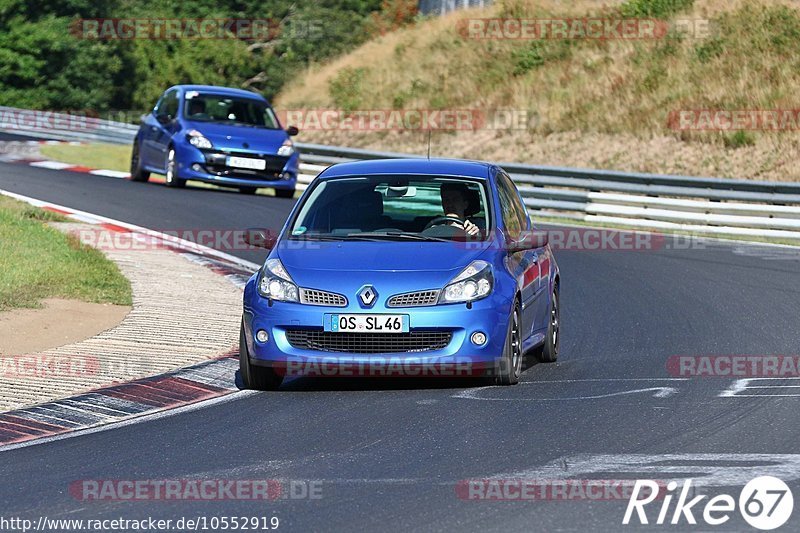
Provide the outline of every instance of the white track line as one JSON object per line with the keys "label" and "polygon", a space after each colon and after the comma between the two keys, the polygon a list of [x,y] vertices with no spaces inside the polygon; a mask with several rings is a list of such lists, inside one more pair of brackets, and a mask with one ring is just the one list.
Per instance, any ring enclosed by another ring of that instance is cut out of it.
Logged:
{"label": "white track line", "polygon": [[19,200],[38,207],[49,207],[70,213],[71,218],[94,224],[105,223],[121,227],[132,231],[159,238],[164,242],[186,251],[195,252],[199,254],[218,258],[254,272],[259,269],[262,265],[247,261],[221,251],[167,234],[125,222],[41,200],[0,189],[0,194]]}

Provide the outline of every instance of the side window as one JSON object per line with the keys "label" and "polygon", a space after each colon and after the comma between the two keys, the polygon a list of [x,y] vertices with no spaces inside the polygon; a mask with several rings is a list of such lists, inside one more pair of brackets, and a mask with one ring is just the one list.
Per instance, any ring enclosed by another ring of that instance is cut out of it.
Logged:
{"label": "side window", "polygon": [[528,222],[527,212],[524,205],[520,200],[518,192],[508,176],[503,173],[499,173],[497,177],[498,190],[504,224],[511,236],[515,237],[523,230],[527,228]]}
{"label": "side window", "polygon": [[165,114],[169,116],[173,119],[177,117],[179,104],[178,91],[176,90],[172,90],[164,95],[157,105],[156,110],[157,114]]}

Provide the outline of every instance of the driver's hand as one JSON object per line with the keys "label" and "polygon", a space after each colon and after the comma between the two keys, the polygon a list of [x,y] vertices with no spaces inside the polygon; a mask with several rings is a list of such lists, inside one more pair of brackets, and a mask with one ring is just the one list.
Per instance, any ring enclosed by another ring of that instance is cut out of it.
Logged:
{"label": "driver's hand", "polygon": [[477,236],[480,231],[479,227],[470,221],[466,219],[463,224],[465,230],[468,236]]}

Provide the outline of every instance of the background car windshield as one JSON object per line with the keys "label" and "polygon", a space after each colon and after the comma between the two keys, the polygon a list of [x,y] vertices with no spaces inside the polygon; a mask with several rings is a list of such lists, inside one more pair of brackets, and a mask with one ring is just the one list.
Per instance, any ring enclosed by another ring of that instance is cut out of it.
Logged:
{"label": "background car windshield", "polygon": [[488,204],[485,185],[480,182],[454,178],[426,177],[395,177],[379,176],[321,181],[310,194],[290,228],[291,238],[337,237],[344,238],[368,234],[374,237],[409,237],[418,236],[422,237],[452,239],[462,238],[466,236],[465,230],[459,228],[456,220],[435,220],[446,215],[442,200],[442,186],[457,196],[457,205],[464,207],[462,219],[468,219],[486,235],[490,226],[486,208]]}
{"label": "background car windshield", "polygon": [[261,102],[249,99],[210,94],[193,94],[189,93],[186,97],[184,107],[184,115],[186,119],[201,122],[218,122],[271,129],[278,129],[279,125],[274,113],[268,106]]}

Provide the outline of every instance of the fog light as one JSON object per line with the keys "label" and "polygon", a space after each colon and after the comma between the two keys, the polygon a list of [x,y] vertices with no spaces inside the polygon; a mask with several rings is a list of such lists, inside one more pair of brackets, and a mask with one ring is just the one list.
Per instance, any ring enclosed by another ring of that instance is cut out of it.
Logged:
{"label": "fog light", "polygon": [[193,171],[199,172],[201,169],[201,165],[197,163],[191,165],[191,167]]}
{"label": "fog light", "polygon": [[476,332],[471,335],[471,342],[476,345],[480,346],[486,343],[486,336],[484,333],[480,332]]}
{"label": "fog light", "polygon": [[260,343],[265,343],[269,340],[269,336],[267,332],[264,330],[258,330],[256,334],[256,340]]}

